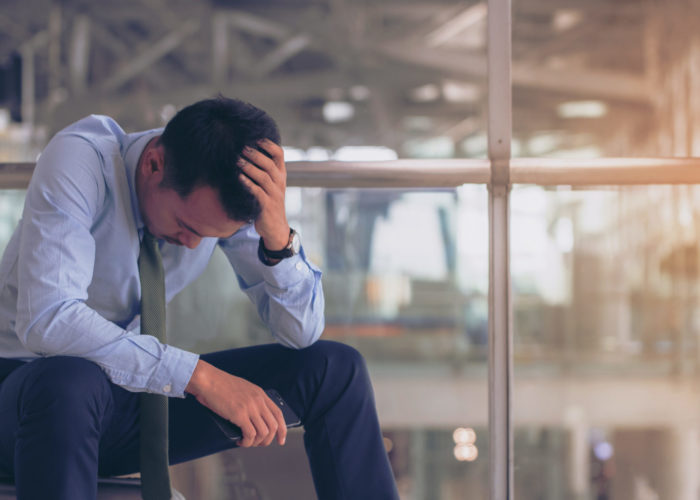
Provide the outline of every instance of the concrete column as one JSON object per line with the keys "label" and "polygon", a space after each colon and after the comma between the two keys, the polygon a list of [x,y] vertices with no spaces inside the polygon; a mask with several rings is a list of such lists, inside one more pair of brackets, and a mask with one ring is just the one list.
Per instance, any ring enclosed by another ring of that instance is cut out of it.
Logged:
{"label": "concrete column", "polygon": [[700,493],[700,432],[697,426],[688,424],[688,426],[676,427],[669,432],[670,449],[669,472],[671,476],[670,481],[674,490],[672,497],[678,500],[698,500]]}
{"label": "concrete column", "polygon": [[569,498],[573,500],[583,500],[589,498],[590,482],[590,464],[588,434],[588,426],[583,410],[578,407],[572,407],[567,410],[565,417],[566,425],[569,436],[569,444],[570,454],[568,462],[569,469],[568,476],[570,478],[569,491]]}

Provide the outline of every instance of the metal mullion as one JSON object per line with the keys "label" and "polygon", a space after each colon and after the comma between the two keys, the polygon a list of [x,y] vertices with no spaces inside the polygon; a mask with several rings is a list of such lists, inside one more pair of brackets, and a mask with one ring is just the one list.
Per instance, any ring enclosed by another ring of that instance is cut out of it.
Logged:
{"label": "metal mullion", "polygon": [[488,5],[488,152],[491,163],[491,180],[489,184],[489,388],[490,500],[509,500],[513,498],[513,435],[511,415],[512,397],[512,330],[511,319],[509,223],[510,171],[512,123],[511,66],[511,0],[489,0]]}

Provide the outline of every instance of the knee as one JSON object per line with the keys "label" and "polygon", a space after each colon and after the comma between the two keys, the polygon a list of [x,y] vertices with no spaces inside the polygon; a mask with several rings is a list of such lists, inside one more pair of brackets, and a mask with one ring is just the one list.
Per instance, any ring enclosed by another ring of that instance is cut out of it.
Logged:
{"label": "knee", "polygon": [[108,380],[103,371],[95,364],[82,358],[58,356],[38,359],[33,361],[26,366],[32,372],[24,381],[22,403],[26,411],[35,412],[49,409],[61,414],[68,412],[81,412],[86,409],[101,412],[111,399],[111,392]]}
{"label": "knee", "polygon": [[366,364],[362,354],[353,347],[335,341],[318,341],[307,349],[312,359],[310,364],[322,372],[325,381],[341,387],[354,386],[361,388],[369,388],[370,384]]}

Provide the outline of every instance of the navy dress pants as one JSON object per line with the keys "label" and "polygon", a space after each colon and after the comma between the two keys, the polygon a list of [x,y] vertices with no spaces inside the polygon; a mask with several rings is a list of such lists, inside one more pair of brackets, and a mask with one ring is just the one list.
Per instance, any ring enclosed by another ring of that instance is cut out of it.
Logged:
{"label": "navy dress pants", "polygon": [[[9,372],[0,385],[0,472],[14,476],[19,500],[88,500],[96,498],[97,475],[119,475],[139,471],[139,396],[113,384],[96,364],[80,358],[57,356],[37,359],[24,364],[0,359],[0,376]],[[277,345],[265,345],[206,354],[202,359],[225,371],[248,380],[264,388],[275,388],[300,417],[305,429],[304,440],[318,499],[381,500],[399,499],[382,440],[371,387],[364,361],[355,349],[336,342],[320,341],[307,348],[297,351]],[[194,397],[170,398],[170,464],[176,464],[234,447]]]}

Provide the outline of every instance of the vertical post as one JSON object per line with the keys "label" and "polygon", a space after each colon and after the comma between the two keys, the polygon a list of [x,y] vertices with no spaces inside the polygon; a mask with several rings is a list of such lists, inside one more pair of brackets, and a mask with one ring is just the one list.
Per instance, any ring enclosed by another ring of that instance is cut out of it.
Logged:
{"label": "vertical post", "polygon": [[35,85],[34,54],[34,49],[31,43],[27,43],[20,48],[22,68],[21,77],[21,110],[22,122],[30,126],[34,125],[35,111]]}
{"label": "vertical post", "polygon": [[62,7],[60,2],[52,2],[49,14],[48,33],[48,68],[49,106],[52,106],[57,93],[62,84],[61,42],[62,28]]}
{"label": "vertical post", "polygon": [[212,77],[214,86],[219,89],[228,83],[228,67],[230,58],[229,51],[229,40],[228,36],[229,26],[229,18],[221,12],[215,12],[212,21],[212,41],[213,45],[212,52]]}
{"label": "vertical post", "polygon": [[511,0],[488,0],[488,7],[488,147],[488,152],[491,163],[491,180],[489,186],[489,217],[490,239],[489,268],[489,416],[490,442],[490,500],[513,500],[513,447],[511,413],[512,365],[512,333],[511,314],[509,224],[510,166],[512,123],[511,72]]}
{"label": "vertical post", "polygon": [[90,55],[90,19],[85,14],[80,14],[75,17],[70,45],[69,62],[70,88],[75,97],[87,91],[88,71]]}

